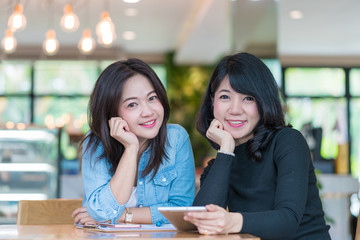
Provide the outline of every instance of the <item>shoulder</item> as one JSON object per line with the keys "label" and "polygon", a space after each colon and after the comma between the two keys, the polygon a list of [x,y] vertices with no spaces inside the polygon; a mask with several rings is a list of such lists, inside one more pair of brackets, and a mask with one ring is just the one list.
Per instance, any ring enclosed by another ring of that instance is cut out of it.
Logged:
{"label": "shoulder", "polygon": [[92,153],[96,152],[97,155],[99,155],[103,153],[104,149],[103,150],[103,145],[99,138],[93,134],[91,134],[91,130],[89,130],[89,131],[86,135],[83,144],[83,153],[85,153],[85,151],[89,151]]}
{"label": "shoulder", "polygon": [[277,132],[276,133],[270,145],[270,149],[273,149],[275,155],[278,156],[285,156],[289,155],[294,154],[298,156],[306,156],[303,154],[310,154],[310,151],[307,143],[301,132],[295,129],[289,127],[285,127]]}
{"label": "shoulder", "polygon": [[297,130],[290,127],[285,127],[275,133],[274,140],[277,141],[291,143],[303,143],[307,141],[305,139],[301,132]]}
{"label": "shoulder", "polygon": [[167,153],[170,158],[173,157],[180,152],[187,151],[191,146],[189,136],[186,130],[181,126],[177,124],[167,124],[167,138],[166,149]]}
{"label": "shoulder", "polygon": [[177,124],[167,124],[167,134],[169,139],[174,138],[181,138],[188,137],[188,134],[186,130],[181,125]]}

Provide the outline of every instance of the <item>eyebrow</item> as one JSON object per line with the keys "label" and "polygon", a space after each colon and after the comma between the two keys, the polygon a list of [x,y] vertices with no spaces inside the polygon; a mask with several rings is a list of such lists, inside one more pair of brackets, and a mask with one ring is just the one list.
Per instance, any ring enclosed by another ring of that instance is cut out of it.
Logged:
{"label": "eyebrow", "polygon": [[218,93],[225,92],[226,93],[230,93],[230,90],[225,89],[221,89],[221,90],[215,92],[215,94]]}
{"label": "eyebrow", "polygon": [[[130,100],[134,100],[138,98],[136,97],[131,97],[124,99],[123,103],[129,101]],[[146,96],[148,96],[154,93],[156,93],[156,91],[154,90],[150,91]]]}

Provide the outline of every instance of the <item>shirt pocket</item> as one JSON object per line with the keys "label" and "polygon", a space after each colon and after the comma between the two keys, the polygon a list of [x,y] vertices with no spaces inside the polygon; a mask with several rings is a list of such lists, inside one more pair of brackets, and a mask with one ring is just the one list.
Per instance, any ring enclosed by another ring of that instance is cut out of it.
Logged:
{"label": "shirt pocket", "polygon": [[163,202],[167,202],[169,198],[169,194],[172,181],[177,177],[176,169],[172,166],[165,169],[160,172],[157,173],[153,180],[154,185],[155,189],[155,197],[159,203]]}

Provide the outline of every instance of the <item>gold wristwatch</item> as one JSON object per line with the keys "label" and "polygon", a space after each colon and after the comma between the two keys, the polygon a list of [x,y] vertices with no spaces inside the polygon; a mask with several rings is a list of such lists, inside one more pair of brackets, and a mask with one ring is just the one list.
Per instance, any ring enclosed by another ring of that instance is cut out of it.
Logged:
{"label": "gold wristwatch", "polygon": [[125,208],[125,212],[126,210],[125,215],[125,223],[132,223],[133,215],[133,213],[131,213],[129,208]]}

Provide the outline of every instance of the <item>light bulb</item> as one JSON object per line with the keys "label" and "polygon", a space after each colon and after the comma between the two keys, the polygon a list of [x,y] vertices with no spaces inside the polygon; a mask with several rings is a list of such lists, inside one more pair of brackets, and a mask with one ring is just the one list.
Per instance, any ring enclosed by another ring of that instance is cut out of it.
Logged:
{"label": "light bulb", "polygon": [[56,35],[54,30],[53,29],[49,29],[46,34],[46,38],[43,44],[43,50],[46,55],[54,55],[58,52],[59,46],[58,40],[56,39]]}
{"label": "light bulb", "polygon": [[25,28],[26,26],[26,19],[24,15],[23,14],[23,7],[21,4],[17,4],[15,7],[13,14],[9,17],[8,22],[8,26],[13,32],[15,31],[19,31]]}
{"label": "light bulb", "polygon": [[13,32],[9,29],[6,30],[6,34],[5,36],[2,40],[2,48],[4,52],[8,54],[12,53],[16,50],[17,44],[17,42],[14,36],[13,37]]}
{"label": "light bulb", "polygon": [[100,44],[105,47],[111,47],[113,43],[116,38],[116,35],[111,33],[107,33],[105,34],[101,35],[103,36],[98,37],[98,40],[99,44]]}
{"label": "light bulb", "polygon": [[79,25],[79,20],[76,14],[73,13],[72,7],[70,4],[66,4],[64,8],[64,14],[61,19],[60,24],[61,27],[64,31],[69,32],[73,32],[77,30],[80,24]]}
{"label": "light bulb", "polygon": [[107,46],[105,47],[111,46],[115,39],[116,38],[115,29],[113,22],[112,22],[108,12],[106,11],[104,11],[101,16],[101,20],[97,25],[96,29],[96,33],[98,37],[98,41],[100,45]]}
{"label": "light bulb", "polygon": [[92,53],[95,49],[96,44],[94,39],[93,39],[91,35],[91,31],[90,29],[86,29],[83,31],[83,35],[78,44],[78,47],[81,53],[87,55]]}

